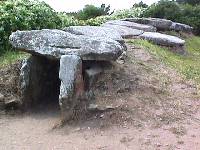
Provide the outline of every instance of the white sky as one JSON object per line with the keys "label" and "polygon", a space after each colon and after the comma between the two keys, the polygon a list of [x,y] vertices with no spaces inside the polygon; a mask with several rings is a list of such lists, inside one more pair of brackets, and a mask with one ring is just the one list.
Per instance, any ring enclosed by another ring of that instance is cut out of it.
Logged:
{"label": "white sky", "polygon": [[[103,3],[108,5],[109,4],[111,5],[111,9],[123,9],[132,7],[133,4],[142,1],[140,0],[42,0],[40,1],[45,1],[47,3],[53,8],[57,11],[63,11],[70,12],[77,11],[81,9],[87,4],[92,4],[96,6],[100,6]],[[159,0],[142,0],[147,4],[151,4],[158,1]]]}

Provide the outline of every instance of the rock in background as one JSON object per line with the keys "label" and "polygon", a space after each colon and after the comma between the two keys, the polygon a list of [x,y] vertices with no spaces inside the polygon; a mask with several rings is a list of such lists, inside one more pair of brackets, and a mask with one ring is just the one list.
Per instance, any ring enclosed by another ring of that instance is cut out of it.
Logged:
{"label": "rock in background", "polygon": [[125,38],[132,38],[140,35],[144,33],[144,31],[142,30],[134,29],[124,26],[116,25],[108,24],[104,23],[106,24],[102,24],[102,26],[110,29],[114,29],[119,32],[122,37]]}
{"label": "rock in background", "polygon": [[164,19],[156,18],[127,18],[122,20],[132,22],[143,24],[149,25],[153,26],[157,28],[157,30],[170,30],[171,24],[172,26],[172,22],[173,21]]}
{"label": "rock in background", "polygon": [[113,21],[109,21],[104,24],[118,25],[128,27],[134,29],[142,30],[146,32],[156,32],[156,28],[150,25],[148,25],[140,24],[128,21],[118,20],[111,20]]}

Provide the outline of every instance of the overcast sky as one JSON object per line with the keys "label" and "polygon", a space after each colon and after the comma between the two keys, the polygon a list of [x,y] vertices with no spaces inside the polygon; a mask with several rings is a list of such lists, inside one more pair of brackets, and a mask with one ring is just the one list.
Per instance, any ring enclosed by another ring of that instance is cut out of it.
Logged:
{"label": "overcast sky", "polygon": [[[142,0],[55,0],[42,0],[46,2],[57,11],[64,11],[71,12],[76,11],[81,9],[87,4],[92,4],[96,6],[100,6],[103,3],[108,5],[109,4],[111,5],[111,9],[123,9],[132,7],[133,4],[137,2],[139,2]],[[151,4],[158,1],[159,0],[144,0],[142,1],[148,4]]]}

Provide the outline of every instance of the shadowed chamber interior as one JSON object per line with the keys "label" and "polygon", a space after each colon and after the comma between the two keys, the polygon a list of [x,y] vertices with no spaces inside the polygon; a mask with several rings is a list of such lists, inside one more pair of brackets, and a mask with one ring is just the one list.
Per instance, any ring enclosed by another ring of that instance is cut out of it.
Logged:
{"label": "shadowed chamber interior", "polygon": [[98,77],[103,71],[108,70],[112,68],[112,63],[108,61],[95,61],[89,60],[91,61],[83,61],[83,77],[85,85],[85,90],[88,91],[86,90],[91,90],[92,86],[97,82],[98,78]]}
{"label": "shadowed chamber interior", "polygon": [[59,67],[60,63],[59,60],[51,60],[44,57],[38,56],[32,56],[30,59],[31,64],[30,71],[29,86],[25,92],[24,93],[25,105],[32,108],[45,107],[52,106],[58,108],[59,108],[59,98],[60,86],[59,71]]}

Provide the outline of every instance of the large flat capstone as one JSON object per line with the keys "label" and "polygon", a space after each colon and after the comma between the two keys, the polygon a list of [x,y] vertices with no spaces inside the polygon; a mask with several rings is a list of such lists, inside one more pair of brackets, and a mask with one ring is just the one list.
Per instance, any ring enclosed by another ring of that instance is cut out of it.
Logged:
{"label": "large flat capstone", "polygon": [[14,32],[10,37],[10,42],[14,48],[35,55],[40,55],[53,59],[59,59],[63,55],[75,55],[79,56],[83,60],[116,60],[122,53],[124,49],[123,45],[122,45],[118,42],[114,40],[109,38],[97,37],[91,37],[83,35],[77,35],[69,33],[64,31],[58,30],[53,30],[46,29],[42,30],[22,31],[20,31]]}
{"label": "large flat capstone", "polygon": [[144,31],[142,30],[134,29],[124,26],[117,25],[107,24],[102,24],[102,26],[110,29],[114,29],[114,30],[118,31],[123,38],[130,38],[136,36],[138,36],[144,33]]}
{"label": "large flat capstone", "polygon": [[117,25],[128,27],[134,29],[142,30],[146,32],[155,32],[156,30],[156,28],[150,25],[148,25],[140,24],[128,21],[118,20],[111,20],[113,21],[109,21],[104,24],[108,24]]}
{"label": "large flat capstone", "polygon": [[172,25],[172,21],[171,20],[156,18],[127,18],[122,20],[127,21],[143,24],[150,25],[155,27],[159,30],[169,30],[171,25]]}
{"label": "large flat capstone", "polygon": [[183,46],[185,43],[185,41],[177,37],[169,35],[159,33],[151,32],[146,32],[141,35],[139,36],[143,39],[154,42],[156,44],[166,46]]}
{"label": "large flat capstone", "polygon": [[65,31],[73,34],[80,35],[84,35],[94,37],[98,37],[109,38],[119,42],[124,42],[124,41],[120,34],[114,29],[110,29],[105,27],[93,26],[69,26],[71,27],[67,27],[63,29]]}

